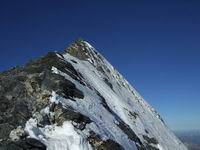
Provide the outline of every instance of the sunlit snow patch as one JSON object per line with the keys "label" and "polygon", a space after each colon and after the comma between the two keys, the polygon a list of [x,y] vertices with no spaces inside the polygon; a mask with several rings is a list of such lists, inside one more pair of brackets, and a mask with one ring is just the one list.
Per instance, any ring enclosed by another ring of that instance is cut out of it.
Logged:
{"label": "sunlit snow patch", "polygon": [[37,122],[36,120],[31,118],[26,124],[25,130],[29,135],[30,138],[34,138],[39,140],[44,143],[47,147],[47,150],[92,150],[92,148],[88,142],[87,142],[86,138],[82,133],[77,131],[71,123],[72,122],[68,121],[64,122],[62,126],[49,125],[42,128],[37,127]]}

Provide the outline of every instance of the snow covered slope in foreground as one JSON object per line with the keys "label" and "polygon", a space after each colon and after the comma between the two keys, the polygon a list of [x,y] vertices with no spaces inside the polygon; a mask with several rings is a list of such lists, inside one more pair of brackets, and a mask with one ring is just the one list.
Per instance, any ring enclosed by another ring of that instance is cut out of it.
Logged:
{"label": "snow covered slope in foreground", "polygon": [[[26,134],[27,138],[36,139],[45,145],[48,150],[90,150],[94,149],[101,150],[178,150],[186,150],[186,148],[174,135],[167,127],[159,115],[137,92],[120,74],[119,72],[114,69],[112,65],[87,42],[80,40],[70,45],[63,54],[57,53],[52,57],[56,59],[51,64],[50,73],[44,77],[53,76],[40,88],[51,91],[49,98],[45,104],[41,109],[34,111],[32,115],[26,123],[23,130]],[[12,131],[11,138],[20,136],[18,135],[16,129]],[[40,62],[46,63],[46,58]],[[50,83],[50,81],[54,81],[55,83]],[[63,91],[59,90],[64,87]],[[61,83],[58,87],[57,83]],[[37,76],[42,76],[41,73]]]}

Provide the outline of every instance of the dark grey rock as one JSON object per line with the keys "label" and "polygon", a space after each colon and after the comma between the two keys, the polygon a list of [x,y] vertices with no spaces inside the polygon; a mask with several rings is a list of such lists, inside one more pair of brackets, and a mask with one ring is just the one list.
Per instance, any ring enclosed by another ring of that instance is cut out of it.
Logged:
{"label": "dark grey rock", "polygon": [[[76,86],[70,81],[59,75],[52,73],[52,65],[70,76],[74,79],[78,81],[82,78],[81,74],[76,71],[70,63],[64,62],[62,54],[57,54],[61,56],[60,59],[55,52],[49,52],[46,56],[33,60],[28,63],[23,67],[15,67],[7,71],[0,73],[0,138],[0,149],[14,149],[18,150],[25,149],[44,149],[44,146],[41,147],[41,143],[32,139],[26,139],[26,136],[16,142],[9,142],[9,135],[11,131],[15,129],[19,126],[25,127],[26,122],[32,117],[34,113],[39,112],[44,108],[49,105],[49,100],[52,91],[54,91],[61,96],[69,99],[74,100],[74,98],[84,98],[83,92],[76,88]],[[72,110],[63,112],[63,118],[67,120],[68,119],[75,120],[78,122],[85,124],[90,120],[84,117],[80,114],[70,111]],[[51,124],[51,118],[47,115],[43,115],[40,124],[42,126]],[[81,128],[84,128],[82,124]]]}
{"label": "dark grey rock", "polygon": [[88,138],[89,143],[91,144],[94,149],[99,150],[112,150],[110,149],[117,150],[124,150],[122,146],[116,142],[110,139],[106,140],[107,141],[102,140],[100,136],[94,132],[92,131],[90,131],[90,136]]}

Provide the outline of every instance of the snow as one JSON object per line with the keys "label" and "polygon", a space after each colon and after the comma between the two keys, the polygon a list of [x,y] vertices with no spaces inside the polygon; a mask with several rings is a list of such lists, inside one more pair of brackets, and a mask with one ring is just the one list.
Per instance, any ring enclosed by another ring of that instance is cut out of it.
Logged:
{"label": "snow", "polygon": [[37,127],[37,122],[35,119],[31,118],[26,124],[25,130],[29,135],[29,137],[37,139],[44,143],[47,147],[47,150],[92,150],[92,148],[86,139],[86,138],[82,133],[77,131],[74,127],[70,121],[68,121],[64,122],[62,126],[50,125],[48,125],[43,128],[41,128]]}
{"label": "snow", "polygon": [[49,147],[46,149],[51,150],[92,150],[91,146],[88,143],[85,137],[84,139],[83,136],[76,131],[74,127],[71,123],[72,122],[64,122],[62,127],[55,126],[54,129],[51,128],[47,130],[45,130],[45,135],[47,138],[46,145]]}
{"label": "snow", "polygon": [[40,131],[38,127],[37,126],[37,120],[32,118],[30,118],[27,122],[25,127],[25,131],[29,136],[29,137],[37,139],[39,138],[37,138],[38,136],[39,134],[40,136]]}
{"label": "snow", "polygon": [[93,91],[89,88],[87,88],[82,85],[77,81],[71,78],[71,77],[64,73],[58,70],[58,69],[54,67],[51,69],[63,76],[67,79],[71,80],[80,90],[84,92],[84,99],[76,99],[76,102],[69,100],[67,100],[61,97],[59,98],[63,105],[72,107],[72,108],[81,113],[89,117],[95,123],[90,124],[86,126],[85,134],[88,135],[87,130],[92,131],[99,134],[104,139],[111,139],[118,142],[122,145],[126,145],[126,146],[125,150],[134,149],[132,150],[136,149],[135,143],[134,142],[129,140],[126,134],[123,133],[115,123],[117,122],[118,123],[114,116],[111,114],[102,106],[101,101],[98,95]]}
{"label": "snow", "polygon": [[47,116],[50,112],[50,110],[48,109],[50,109],[48,105],[46,108],[45,106],[45,108],[41,110],[41,114],[47,114]]}
{"label": "snow", "polygon": [[94,49],[88,42],[84,41],[85,45],[86,44],[89,49]]}
{"label": "snow", "polygon": [[[52,95],[50,99],[51,104],[52,103],[54,103],[58,104],[59,100],[55,92],[56,91],[52,91]],[[53,74],[54,73],[58,73],[58,72],[57,68],[52,67]]]}
{"label": "snow", "polygon": [[[30,118],[26,123],[25,129],[24,129],[27,134],[29,135],[28,138],[33,138],[38,140],[45,144],[47,146],[47,150],[92,150],[92,148],[88,142],[87,140],[87,136],[85,136],[82,132],[75,129],[72,122],[70,121],[65,121],[62,126],[50,125],[46,125],[44,128],[40,127],[37,126],[38,122],[37,118]],[[50,99],[51,104],[52,103],[56,103],[58,104],[60,100],[60,97],[54,92],[56,91],[52,91],[52,95]],[[41,109],[41,113],[49,114],[49,105],[42,110]],[[56,71],[56,69],[57,68],[52,68],[55,69],[54,71]],[[36,114],[32,116],[37,116]]]}
{"label": "snow", "polygon": [[159,150],[164,150],[161,145],[158,144],[157,147]]}
{"label": "snow", "polygon": [[[82,61],[68,54],[64,55],[65,61],[72,59],[79,63],[75,64],[72,64],[75,69],[82,74],[86,83],[87,83],[94,89],[100,93],[105,99],[107,104],[112,111],[116,113],[119,118],[123,120],[126,124],[130,126],[133,131],[142,139],[145,134],[145,130],[149,130],[149,137],[154,137],[158,140],[160,149],[173,149],[182,150],[186,149],[185,147],[174,135],[159,118],[157,113],[139,94],[134,88],[130,86],[128,82],[124,79],[120,73],[116,71],[113,67],[104,57],[99,54],[100,58],[94,55],[91,59],[93,60],[93,64],[89,61]],[[100,133],[101,136],[105,138],[110,138],[116,141],[122,145],[126,145],[125,149],[129,149],[135,147],[132,141],[128,140],[126,135],[122,132],[120,130],[116,124],[117,121],[115,117],[102,107],[101,102],[98,95],[93,91],[89,88],[84,87],[76,81],[66,74],[62,73],[62,72],[58,70],[54,72],[63,76],[74,83],[80,90],[84,92],[85,98],[82,100],[76,99],[76,102],[68,101],[62,99],[63,103],[72,107],[76,110],[91,118],[95,122],[92,126],[88,124],[88,128],[92,130],[96,128],[95,132]],[[96,51],[89,43],[85,42],[88,48],[87,48],[90,53]],[[113,90],[104,82],[103,78],[107,78],[113,86]],[[130,117],[130,112],[135,112],[139,115],[135,120],[131,115]],[[104,73],[97,70],[98,65],[99,66],[103,67]],[[98,126],[98,129],[94,126]],[[105,116],[107,117],[100,117]]]}

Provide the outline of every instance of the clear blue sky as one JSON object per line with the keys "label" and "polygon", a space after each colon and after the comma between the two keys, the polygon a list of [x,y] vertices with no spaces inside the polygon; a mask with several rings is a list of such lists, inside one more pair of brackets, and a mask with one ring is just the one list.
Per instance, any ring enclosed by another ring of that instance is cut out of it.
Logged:
{"label": "clear blue sky", "polygon": [[15,65],[21,65],[31,59],[45,54],[51,50],[56,50],[61,51],[77,37],[81,36],[88,41],[102,53],[129,81],[151,105],[155,107],[167,123],[173,129],[200,129],[200,36],[200,1],[196,0],[98,0],[19,0],[0,0],[0,71],[5,70]]}

